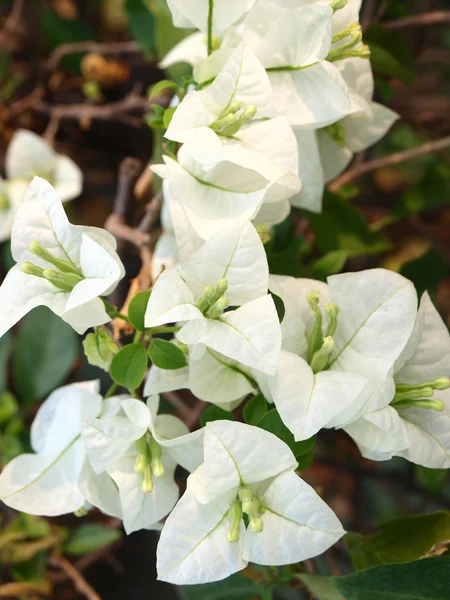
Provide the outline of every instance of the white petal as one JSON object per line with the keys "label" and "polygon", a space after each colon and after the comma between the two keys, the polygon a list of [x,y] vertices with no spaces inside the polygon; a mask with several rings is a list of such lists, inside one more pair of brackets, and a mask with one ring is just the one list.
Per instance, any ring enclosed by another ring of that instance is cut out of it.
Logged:
{"label": "white petal", "polygon": [[0,499],[10,507],[22,512],[44,516],[56,516],[77,511],[84,503],[84,499],[78,485],[78,478],[85,456],[81,439],[75,439],[58,453],[42,454],[22,454],[9,463],[0,474]]}
{"label": "white petal", "polygon": [[105,324],[111,321],[111,318],[107,312],[104,304],[100,298],[94,298],[94,299],[68,311],[66,310],[66,306],[64,306],[64,310],[59,313],[55,309],[54,305],[49,303],[47,304],[56,314],[60,314],[61,318],[74,328],[80,335],[84,334],[87,329]]}
{"label": "white petal", "polygon": [[317,131],[317,139],[319,147],[320,155],[325,181],[326,182],[332,181],[334,179],[347,168],[353,157],[353,152],[346,146],[340,146],[334,141],[326,129]]}
{"label": "white petal", "polygon": [[165,449],[164,452],[169,456],[171,460],[180,465],[187,470],[191,472],[198,468],[203,461],[203,440],[204,432],[203,428],[190,434],[186,425],[179,419],[172,415],[160,415],[155,418],[154,426],[151,430],[156,441]]}
{"label": "white petal", "polygon": [[208,320],[208,328],[198,341],[218,352],[242,364],[269,374],[275,372],[281,347],[281,331],[274,303],[269,294],[257,300],[252,301],[237,309],[224,314],[220,320]]}
{"label": "white petal", "polygon": [[197,64],[201,61],[207,58],[207,46],[205,34],[201,32],[197,32],[187,37],[173,47],[159,64],[160,69],[166,69],[180,62],[185,62],[193,66]]}
{"label": "white petal", "polygon": [[388,108],[376,103],[372,103],[373,113],[372,119],[362,115],[353,115],[345,118],[342,122],[345,132],[345,141],[349,148],[354,152],[360,152],[373,145],[385,136],[394,123],[400,118],[398,114]]}
{"label": "white petal", "polygon": [[[180,585],[186,585],[211,582],[223,579],[247,566],[247,562],[241,558],[241,548],[242,542],[232,543],[227,542],[227,535],[232,524],[228,516],[229,502],[219,499],[215,502],[205,505],[198,503],[193,495],[188,490],[183,496],[167,519],[159,541],[157,552],[158,579]],[[241,533],[244,534],[244,526],[242,521]]]}
{"label": "white petal", "polygon": [[153,365],[150,370],[144,389],[144,397],[147,397],[153,394],[157,394],[184,389],[188,389],[189,385],[188,381],[189,373],[189,368],[187,367],[175,370],[170,370],[160,369]]}
{"label": "white petal", "polygon": [[88,459],[86,459],[81,470],[79,481],[79,488],[84,497],[89,503],[98,508],[104,513],[117,518],[122,519],[122,511],[118,488],[108,473],[103,473],[99,475],[95,473]]}
{"label": "white petal", "polygon": [[298,130],[295,133],[297,141],[299,161],[298,173],[303,185],[301,192],[297,195],[291,198],[291,204],[296,207],[316,212],[322,211],[322,199],[325,185],[323,169],[316,137],[316,131]]}
{"label": "white petal", "polygon": [[78,197],[81,194],[83,186],[83,174],[79,167],[67,156],[57,155],[55,163],[53,180],[55,189],[61,199],[62,203]]}
{"label": "white petal", "polygon": [[296,563],[321,554],[338,541],[345,533],[338,519],[334,513],[312,488],[292,471],[281,475],[274,480],[261,499],[266,510],[262,517],[264,528],[261,533],[255,534],[248,528],[245,537],[243,556],[249,561],[264,565],[283,565]]}
{"label": "white petal", "polygon": [[5,170],[8,179],[25,179],[30,181],[36,174],[49,177],[53,175],[53,171],[56,159],[56,154],[49,144],[41,137],[31,131],[23,129],[17,130],[8,147],[5,162]]}
{"label": "white petal", "polygon": [[281,417],[286,425],[295,436],[296,441],[308,439],[325,427],[328,422],[354,402],[367,383],[366,379],[353,374],[334,371],[324,371],[315,375],[307,362],[298,356],[282,351],[276,375],[269,378],[269,384],[273,398]]}
{"label": "white petal", "polygon": [[395,365],[396,374],[395,378],[398,383],[407,383],[414,384],[423,383],[444,376],[450,376],[450,336],[447,327],[432,302],[426,291],[421,299],[416,321],[411,337]]}
{"label": "white petal", "polygon": [[175,269],[169,268],[162,273],[155,284],[146,310],[145,319],[145,327],[153,327],[177,321],[185,321],[197,318],[202,318],[203,315],[195,305],[195,301],[192,293],[190,289]]}
{"label": "white petal", "polygon": [[336,349],[332,365],[333,370],[352,372],[367,377],[384,379],[405,345],[412,331],[417,309],[417,296],[413,284],[398,274],[382,269],[374,269],[366,271],[333,276],[328,279],[331,296],[340,309],[338,320],[338,327],[335,335]]}
{"label": "white petal", "polygon": [[347,425],[344,429],[355,441],[361,448],[364,457],[364,448],[373,451],[393,454],[410,446],[410,440],[405,423],[396,410],[390,406],[388,406],[380,410],[367,414],[353,423]]}
{"label": "white petal", "polygon": [[94,389],[98,389],[98,382],[92,382],[96,385],[87,387],[78,383],[62,387],[54,391],[40,407],[31,426],[31,446],[35,452],[44,453],[58,453],[81,434],[83,421],[90,418],[95,418],[100,413],[102,398]]}
{"label": "white petal", "polygon": [[[170,0],[169,4],[174,20],[174,24],[178,27],[185,27],[190,28],[194,26],[206,34],[208,28],[209,4],[203,0]],[[253,5],[256,0],[215,0],[212,14],[214,34],[220,37],[230,26],[244,16]]]}
{"label": "white petal", "polygon": [[295,469],[297,465],[294,455],[287,445],[273,434],[256,427],[236,422],[226,421],[216,421],[207,423],[204,442],[205,460],[204,465],[206,485],[205,498],[212,500],[227,492],[237,489],[241,483],[250,484],[268,479],[285,471]]}
{"label": "white petal", "polygon": [[165,475],[159,478],[153,477],[153,489],[151,493],[144,493],[141,488],[142,480],[142,474],[135,473],[134,469],[136,456],[131,454],[122,458],[110,473],[119,490],[123,513],[124,527],[127,534],[142,529],[149,529],[168,514],[176,503],[179,495],[178,487],[173,479],[175,465],[171,461],[163,460]]}

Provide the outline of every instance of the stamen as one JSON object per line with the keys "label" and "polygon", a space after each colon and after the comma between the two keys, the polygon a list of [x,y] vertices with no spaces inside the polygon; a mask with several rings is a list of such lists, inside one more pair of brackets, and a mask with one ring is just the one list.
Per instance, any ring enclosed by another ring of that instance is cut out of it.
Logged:
{"label": "stamen", "polygon": [[239,541],[240,533],[240,527],[243,511],[239,499],[236,499],[229,511],[229,515],[231,519],[232,524],[229,532],[227,535],[227,540],[231,543],[235,543]]}
{"label": "stamen", "polygon": [[314,374],[315,374],[327,369],[331,356],[335,346],[334,340],[332,336],[329,336],[325,338],[321,349],[316,352],[313,357],[310,364],[312,370]]}
{"label": "stamen", "polygon": [[30,252],[41,258],[45,260],[54,266],[63,273],[71,273],[82,277],[81,271],[74,265],[69,261],[64,259],[60,259],[56,257],[43,247],[37,240],[31,242],[28,248]]}
{"label": "stamen", "polygon": [[162,451],[161,447],[151,435],[148,442],[151,454],[151,465],[152,471],[154,476],[159,478],[164,476],[164,468],[161,461],[161,457]]}
{"label": "stamen", "polygon": [[67,292],[71,292],[78,283],[84,279],[81,276],[69,273],[61,273],[57,271],[50,269],[45,269],[43,272],[44,277],[51,283],[56,287],[62,290]]}
{"label": "stamen", "polygon": [[334,0],[330,5],[330,6],[334,12],[338,11],[338,10],[342,9],[347,5],[348,1],[349,0]]}
{"label": "stamen", "polygon": [[152,472],[151,467],[148,463],[144,468],[144,472],[143,481],[141,485],[141,488],[144,493],[151,493],[153,489]]}
{"label": "stamen", "polygon": [[32,275],[37,277],[44,278],[44,270],[41,268],[34,265],[30,262],[26,262],[21,264],[20,268],[21,272],[22,272],[28,275]]}
{"label": "stamen", "polygon": [[325,306],[325,310],[327,311],[328,319],[328,326],[326,334],[327,337],[334,335],[336,331],[338,323],[337,318],[339,314],[339,308],[336,304],[332,303],[327,303]]}
{"label": "stamen", "polygon": [[308,303],[315,317],[315,322],[312,330],[308,338],[308,362],[311,363],[313,356],[322,346],[323,342],[322,319],[322,313],[319,305],[320,299],[320,294],[314,291],[307,294],[307,299]]}
{"label": "stamen", "polygon": [[211,319],[217,319],[221,317],[225,309],[229,307],[229,302],[226,297],[222,297],[207,311],[206,316]]}

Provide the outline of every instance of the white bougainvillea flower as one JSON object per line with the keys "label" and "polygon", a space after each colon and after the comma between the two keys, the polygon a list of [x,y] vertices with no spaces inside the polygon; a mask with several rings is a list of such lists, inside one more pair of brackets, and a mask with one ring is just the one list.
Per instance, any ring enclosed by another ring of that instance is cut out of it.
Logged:
{"label": "white bougainvillea flower", "polygon": [[189,366],[176,370],[164,370],[152,365],[144,390],[145,396],[184,389],[189,389],[199,399],[219,406],[226,410],[234,410],[250,393],[256,393],[257,384],[253,381],[251,371],[236,362],[208,348],[199,358],[194,357],[188,357]]}
{"label": "white bougainvillea flower", "polygon": [[[339,120],[350,112],[350,100],[347,86],[338,69],[335,65],[325,60],[332,48],[332,23],[333,11],[330,7],[319,4],[307,4],[291,10],[285,10],[276,20],[265,20],[262,28],[270,27],[262,37],[260,30],[261,16],[273,3],[263,3],[251,12],[243,27],[243,40],[254,52],[268,72],[273,91],[273,102],[278,113],[286,116],[291,124],[297,127],[308,128],[323,127]],[[258,14],[251,14],[258,10]]]}
{"label": "white bougainvillea flower", "polygon": [[172,14],[174,26],[182,28],[196,28],[204,33],[208,33],[208,22],[211,21],[213,35],[221,37],[228,28],[240,19],[248,12],[255,2],[255,0],[215,0],[211,3],[204,0],[168,0],[168,4]]}
{"label": "white bougainvillea flower", "polygon": [[173,47],[159,64],[160,69],[166,69],[178,63],[183,62],[187,63],[194,67],[207,58],[207,38],[201,31],[185,37],[184,39]]}
{"label": "white bougainvillea flower", "polygon": [[[340,522],[332,511],[307,484],[293,472],[297,465],[295,458],[288,446],[271,433],[248,425],[226,421],[207,423],[204,442],[205,463],[189,477],[187,490],[167,520],[157,549],[157,566],[159,579],[182,585],[206,583],[223,579],[247,566],[249,562],[267,565],[281,565],[299,562],[322,553],[337,541],[344,533]],[[248,528],[244,525],[243,513],[248,515]]]}
{"label": "white bougainvillea flower", "polygon": [[293,132],[284,116],[244,125],[233,137],[222,137],[223,158],[212,168],[207,169],[192,158],[187,145],[183,145],[178,153],[178,162],[168,157],[164,157],[165,165],[157,165],[152,168],[157,174],[169,181],[171,194],[180,200],[191,224],[198,235],[206,240],[225,226],[255,219],[263,206],[273,205],[274,209],[268,216],[273,221],[267,225],[282,222],[289,212],[289,198],[298,193],[301,188],[301,182],[297,175],[298,169],[298,157],[296,140]]}
{"label": "white bougainvillea flower", "polygon": [[177,242],[171,212],[170,205],[171,201],[168,182],[164,180],[162,189],[163,197],[163,202],[160,216],[162,228],[162,232],[156,244],[152,257],[152,276],[154,282],[165,268],[178,266],[180,261]]}
{"label": "white bougainvillea flower", "polygon": [[211,167],[224,158],[225,153],[220,136],[232,137],[252,118],[262,119],[273,115],[272,103],[272,92],[269,80],[264,68],[252,52],[241,45],[234,52],[214,81],[209,87],[201,91],[192,91],[183,100],[175,112],[165,135],[168,139],[187,144],[192,158],[206,167]]}
{"label": "white bougainvillea flower", "polygon": [[31,183],[18,208],[13,225],[11,246],[13,258],[17,263],[8,273],[0,288],[0,337],[27,313],[37,306],[45,305],[71,325],[77,332],[82,333],[89,327],[104,324],[110,320],[100,296],[106,296],[112,292],[124,275],[124,268],[116,252],[116,239],[105,231],[97,228],[70,225],[56,191],[47,181],[37,177]]}
{"label": "white bougainvillea flower", "polygon": [[271,277],[270,289],[285,303],[285,315],[282,323],[283,347],[276,373],[267,380],[271,395],[284,422],[298,440],[307,439],[324,427],[332,427],[346,419],[351,419],[376,389],[379,381],[386,378],[394,362],[402,351],[412,329],[417,308],[417,299],[413,285],[398,274],[376,269],[356,274],[346,274],[329,278],[329,286],[311,280]]}
{"label": "white bougainvillea flower", "polygon": [[400,456],[417,464],[431,468],[448,468],[450,464],[450,386],[450,338],[447,327],[430,300],[429,296],[426,292],[422,297],[413,332],[401,355],[396,362],[393,373],[379,388],[375,397],[364,409],[363,416],[344,427],[357,443],[363,455],[374,460],[387,460],[395,456]]}
{"label": "white bougainvillea flower", "polygon": [[[191,434],[183,422],[171,415],[158,415],[159,396],[151,396],[146,404],[133,398],[111,398],[109,410],[103,416],[86,420],[83,433],[86,450],[92,469],[96,475],[108,474],[118,489],[125,530],[129,533],[142,528],[149,528],[169,513],[178,499],[179,491],[174,479],[175,469],[178,463],[191,472],[203,461],[203,430]],[[91,496],[91,501],[96,500],[102,507],[108,500],[97,487],[97,500]]]}
{"label": "white bougainvillea flower", "polygon": [[9,239],[16,210],[30,182],[35,175],[40,176],[52,183],[63,202],[76,198],[82,191],[83,178],[81,170],[69,157],[57,154],[45,140],[31,131],[25,130],[18,130],[14,135],[7,149],[5,160],[6,181],[0,180],[0,242]]}
{"label": "white bougainvillea flower", "polygon": [[[268,294],[268,265],[263,245],[254,227],[247,222],[237,227],[225,228],[202,246],[193,259],[180,273],[173,269],[166,269],[156,282],[146,310],[145,321],[146,328],[179,321],[186,323],[177,334],[178,340],[189,346],[195,346],[194,353],[201,353],[207,347],[245,365],[269,373],[274,371],[278,358],[281,342],[280,327],[273,299]],[[230,306],[239,308],[224,312]]]}
{"label": "white bougainvillea flower", "polygon": [[81,383],[58,388],[39,408],[31,428],[31,446],[36,454],[22,454],[10,462],[4,469],[0,476],[0,499],[9,506],[19,511],[42,516],[56,516],[77,511],[85,505],[85,499],[78,485],[78,479],[85,457],[85,452],[81,437],[83,419],[95,417],[100,413],[102,399],[99,393],[99,381]]}

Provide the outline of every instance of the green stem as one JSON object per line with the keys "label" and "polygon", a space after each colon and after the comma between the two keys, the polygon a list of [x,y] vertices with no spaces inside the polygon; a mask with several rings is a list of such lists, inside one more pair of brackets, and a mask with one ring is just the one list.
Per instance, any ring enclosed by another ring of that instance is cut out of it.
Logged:
{"label": "green stem", "polygon": [[208,24],[208,39],[207,43],[208,49],[208,55],[211,55],[213,50],[213,18],[214,4],[214,0],[209,0]]}
{"label": "green stem", "polygon": [[125,315],[116,310],[114,306],[108,302],[105,298],[101,298],[111,318],[119,318],[129,323],[131,323],[130,322],[129,318]]}
{"label": "green stem", "polygon": [[133,343],[139,343],[142,338],[143,334],[143,332],[141,331],[136,331],[133,341]]}
{"label": "green stem", "polygon": [[152,335],[162,334],[167,333],[173,333],[177,332],[181,330],[181,327],[173,326],[168,326],[166,327],[156,327],[147,329],[146,332],[151,334]]}
{"label": "green stem", "polygon": [[119,386],[117,383],[113,382],[109,389],[108,390],[105,396],[105,399],[109,398],[114,395]]}

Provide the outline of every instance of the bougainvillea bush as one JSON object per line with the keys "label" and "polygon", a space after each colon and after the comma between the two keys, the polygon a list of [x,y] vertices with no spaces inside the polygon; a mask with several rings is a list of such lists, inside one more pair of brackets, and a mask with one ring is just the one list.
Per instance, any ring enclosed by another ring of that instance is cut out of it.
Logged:
{"label": "bougainvillea bush", "polygon": [[[376,265],[342,272],[347,256],[332,251],[316,258],[316,267],[293,273],[279,265],[285,255],[299,253],[295,219],[306,213],[313,220],[327,214],[326,186],[345,171],[354,157],[383,139],[400,115],[375,100],[370,45],[365,43],[359,19],[361,0],[167,0],[174,26],[192,31],[164,57],[160,66],[169,70],[182,61],[192,67],[182,82],[164,78],[149,89],[152,112],[145,117],[161,140],[161,157],[145,169],[159,191],[162,230],[149,255],[151,276],[146,285],[134,286],[112,230],[70,223],[62,203],[80,194],[84,180],[78,165],[31,131],[18,131],[6,152],[6,179],[0,181],[0,237],[10,240],[12,266],[0,286],[0,336],[5,336],[31,311],[44,305],[81,337],[85,356],[92,368],[92,378],[51,389],[32,417],[29,451],[13,454],[0,475],[0,498],[8,508],[39,517],[102,515],[122,524],[126,534],[150,529],[157,538],[156,567],[159,580],[185,587],[186,597],[231,598],[271,598],[275,587],[297,599],[307,592],[320,599],[449,598],[448,512],[413,517],[410,524],[389,522],[374,541],[347,533],[342,517],[327,501],[327,491],[301,475],[313,465],[315,441],[337,434],[374,466],[397,457],[428,471],[450,468],[450,334],[429,293],[395,270]],[[320,566],[333,548],[342,548],[345,539],[359,573],[328,571]],[[181,399],[187,394],[201,407],[202,419],[192,422],[168,409],[165,397]],[[380,548],[377,560],[357,561],[375,549],[378,538]],[[127,303],[119,306],[117,290],[128,289]],[[100,88],[90,86],[84,90],[91,102]],[[273,252],[282,230],[285,250]],[[32,364],[21,378],[36,378]],[[430,519],[442,518],[430,536]],[[408,526],[415,550],[408,555]]]}

